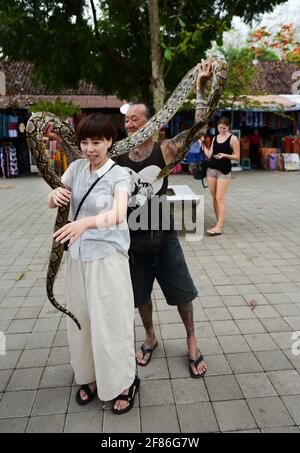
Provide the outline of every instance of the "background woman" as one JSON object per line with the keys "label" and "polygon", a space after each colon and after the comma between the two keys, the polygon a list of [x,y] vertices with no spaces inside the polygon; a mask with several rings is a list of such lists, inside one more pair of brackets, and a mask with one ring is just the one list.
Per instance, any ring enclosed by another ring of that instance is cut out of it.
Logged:
{"label": "background woman", "polygon": [[240,160],[240,144],[238,138],[234,135],[230,134],[229,129],[230,123],[227,117],[222,117],[218,122],[218,134],[213,140],[210,149],[205,146],[204,137],[203,136],[202,143],[203,149],[207,158],[211,160],[208,162],[207,178],[213,201],[214,210],[216,215],[216,222],[215,226],[206,231],[208,236],[216,236],[222,234],[226,212],[226,208],[225,199],[231,178],[232,160]]}

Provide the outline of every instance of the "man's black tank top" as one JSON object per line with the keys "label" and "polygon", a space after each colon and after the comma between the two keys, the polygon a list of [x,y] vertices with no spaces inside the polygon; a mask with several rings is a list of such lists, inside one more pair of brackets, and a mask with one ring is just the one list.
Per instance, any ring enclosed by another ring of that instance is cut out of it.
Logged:
{"label": "man's black tank top", "polygon": [[[129,158],[128,154],[120,155],[116,160],[117,164],[123,167],[127,167],[133,170],[137,175],[141,171],[147,167],[153,166],[157,166],[161,169],[166,166],[163,156],[160,144],[155,142],[152,152],[147,158],[140,162],[134,161]],[[163,184],[157,195],[161,195],[166,194],[168,185],[168,179],[167,177],[163,179]]]}
{"label": "man's black tank top", "polygon": [[220,171],[224,174],[228,174],[230,173],[232,169],[232,164],[230,159],[224,158],[218,159],[214,158],[214,156],[220,153],[231,155],[233,154],[233,150],[230,146],[230,142],[232,135],[230,135],[227,140],[226,140],[222,143],[218,143],[217,140],[218,135],[217,137],[216,135],[213,146],[213,152],[212,157],[208,165],[209,167],[210,168],[215,169]]}
{"label": "man's black tank top", "polygon": [[[147,193],[148,200],[144,203],[143,207],[136,206],[128,208],[128,218],[135,209],[139,208],[141,213],[143,209],[148,209],[148,229],[162,229],[163,222],[162,221],[164,214],[160,208],[158,218],[155,223],[159,225],[158,227],[154,228],[150,221],[151,217],[151,199],[154,195],[159,196],[166,195],[168,186],[168,177],[160,180],[158,187],[154,184],[149,186],[150,188],[148,192],[147,191],[147,183],[143,182],[143,175],[150,176],[153,174],[153,179],[157,179],[156,178],[162,168],[166,166],[162,152],[161,147],[159,143],[155,143],[151,154],[145,159],[139,162],[131,160],[127,154],[121,155],[116,159],[117,164],[123,167],[126,167],[134,172],[131,176],[132,181],[136,181],[136,185],[133,194],[133,199],[135,195],[137,200],[140,194]],[[173,226],[173,222],[171,218],[170,230]],[[128,222],[130,227],[130,218]]]}

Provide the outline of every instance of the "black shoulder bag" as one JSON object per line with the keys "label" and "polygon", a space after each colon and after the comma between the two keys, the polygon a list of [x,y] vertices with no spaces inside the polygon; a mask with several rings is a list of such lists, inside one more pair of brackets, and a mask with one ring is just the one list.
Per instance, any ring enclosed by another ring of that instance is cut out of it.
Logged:
{"label": "black shoulder bag", "polygon": [[206,188],[209,187],[204,184],[204,180],[206,177],[207,176],[208,162],[207,160],[204,160],[197,163],[196,166],[193,171],[193,178],[197,180],[201,180],[203,188]]}
{"label": "black shoulder bag", "polygon": [[200,149],[200,154],[203,158],[198,162],[197,163],[193,171],[193,178],[201,181],[204,189],[208,187],[204,183],[204,179],[206,178],[207,174],[207,170],[209,166],[210,159],[207,158],[203,150],[204,149]]}
{"label": "black shoulder bag", "polygon": [[[81,208],[84,202],[92,190],[101,179],[117,164],[115,162],[102,176],[98,177],[96,181],[94,182],[81,200],[76,211],[73,222],[74,220],[75,222],[77,218]],[[67,251],[69,247],[69,241],[65,243],[64,244],[64,250]],[[67,221],[66,224],[68,223],[72,223],[69,221]]]}

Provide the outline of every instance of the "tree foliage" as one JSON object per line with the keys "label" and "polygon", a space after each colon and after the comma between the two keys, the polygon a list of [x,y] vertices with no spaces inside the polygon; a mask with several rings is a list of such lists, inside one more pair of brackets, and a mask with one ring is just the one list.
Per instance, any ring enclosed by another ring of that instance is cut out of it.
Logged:
{"label": "tree foliage", "polygon": [[[106,94],[116,93],[123,98],[131,98],[135,96],[151,99],[151,57],[148,13],[146,0],[64,0],[0,0],[0,48],[4,58],[27,61],[35,64],[34,76],[49,88],[58,90],[64,87],[76,87],[79,80],[85,80],[94,84]],[[259,13],[272,10],[273,6],[284,0],[195,0],[191,1],[159,0],[160,20],[161,29],[160,36],[161,49],[166,60],[165,69],[165,82],[167,91],[173,90],[183,75],[201,59],[213,40],[221,44],[223,31],[229,28],[234,15],[242,17],[248,22]]]}
{"label": "tree foliage", "polygon": [[253,51],[258,58],[267,50],[277,52],[276,54],[280,60],[288,62],[300,62],[300,45],[296,36],[296,26],[291,22],[290,24],[285,24],[279,27],[275,30],[265,26],[256,29],[250,33],[249,42],[249,49]]}
{"label": "tree foliage", "polygon": [[263,94],[253,90],[252,87],[257,74],[257,67],[252,64],[253,58],[251,53],[247,52],[247,49],[237,49],[230,47],[224,53],[225,57],[228,62],[229,68],[228,80],[222,98],[222,107],[229,107],[232,109],[236,108],[240,105],[244,105],[248,102],[247,96],[252,95]]}
{"label": "tree foliage", "polygon": [[34,112],[45,111],[50,112],[61,118],[66,118],[80,113],[81,109],[71,101],[65,102],[61,101],[61,97],[57,96],[54,102],[41,100],[30,108],[30,111],[34,113]]}

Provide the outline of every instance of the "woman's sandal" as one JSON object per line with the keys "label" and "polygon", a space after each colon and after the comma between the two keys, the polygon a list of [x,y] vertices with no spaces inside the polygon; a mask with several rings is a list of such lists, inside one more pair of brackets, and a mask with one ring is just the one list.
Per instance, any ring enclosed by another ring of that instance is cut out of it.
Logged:
{"label": "woman's sandal", "polygon": [[197,370],[198,365],[204,360],[203,356],[200,352],[198,348],[197,350],[197,355],[195,359],[193,359],[189,358],[189,368],[190,376],[195,379],[203,378],[206,373],[206,371],[202,372],[203,373],[196,374],[193,372],[192,365]]}
{"label": "woman's sandal", "polygon": [[210,230],[206,230],[207,237],[208,236],[212,237],[222,235],[222,232],[214,231]]}
{"label": "woman's sandal", "polygon": [[[130,387],[127,395],[123,394],[121,394],[114,399],[113,402],[112,408],[112,412],[116,414],[123,414],[127,412],[133,407],[134,401],[135,396],[138,391],[140,383],[140,379],[136,376],[134,381]],[[114,404],[119,400],[120,402],[120,400],[128,402],[128,406],[123,409],[118,410],[114,408]]]}
{"label": "woman's sandal", "polygon": [[[85,405],[92,401],[95,397],[97,394],[97,387],[96,389],[93,393],[88,385],[82,385],[79,389],[76,394],[76,400],[79,405]],[[88,397],[86,400],[82,399],[80,393],[83,389]]]}

